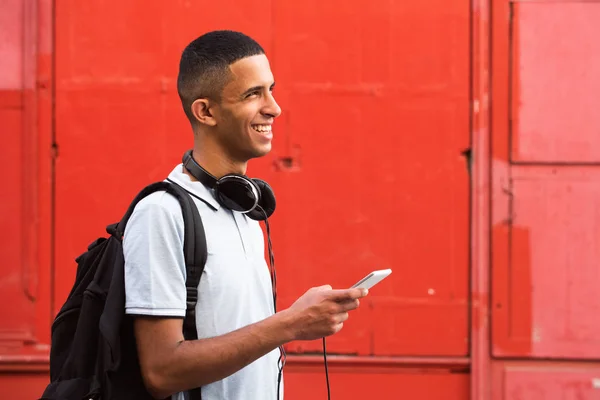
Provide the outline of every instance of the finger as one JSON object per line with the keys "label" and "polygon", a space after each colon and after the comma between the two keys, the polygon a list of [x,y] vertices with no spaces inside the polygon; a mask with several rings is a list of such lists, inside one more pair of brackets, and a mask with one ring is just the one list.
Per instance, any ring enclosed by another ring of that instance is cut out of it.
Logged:
{"label": "finger", "polygon": [[337,324],[334,329],[334,334],[339,332],[343,327],[343,322],[338,324]]}
{"label": "finger", "polygon": [[349,289],[345,289],[331,290],[327,293],[327,297],[330,299],[338,302],[348,300],[353,300],[358,299],[367,295],[368,291],[366,289],[354,288]]}
{"label": "finger", "polygon": [[338,323],[342,323],[346,321],[349,317],[349,314],[347,312],[341,313],[335,316],[337,317],[335,318]]}
{"label": "finger", "polygon": [[359,307],[360,303],[358,299],[354,299],[356,300],[348,300],[343,302],[339,302],[340,310],[343,312],[345,312],[357,309]]}

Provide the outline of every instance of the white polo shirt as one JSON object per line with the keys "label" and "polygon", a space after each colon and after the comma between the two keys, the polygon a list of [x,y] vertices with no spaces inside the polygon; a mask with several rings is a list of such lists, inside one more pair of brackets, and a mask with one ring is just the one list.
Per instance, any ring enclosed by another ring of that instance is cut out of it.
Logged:
{"label": "white polo shirt", "polygon": [[[208,258],[199,284],[196,311],[196,322],[199,339],[219,336],[267,318],[274,314],[271,278],[264,256],[264,239],[259,223],[239,213],[233,212],[221,206],[216,200],[211,190],[199,182],[190,180],[179,163],[169,175],[170,179],[200,198],[193,198],[203,222],[207,241]],[[184,317],[186,308],[185,266],[183,250],[184,230],[183,216],[177,199],[163,191],[151,194],[138,203],[126,227],[123,244],[125,261],[126,314]],[[279,350],[276,349],[229,377],[202,387],[202,400],[235,400],[250,399],[277,400],[277,389]],[[183,400],[183,393],[177,393],[172,400]],[[283,399],[283,381],[279,398]]]}

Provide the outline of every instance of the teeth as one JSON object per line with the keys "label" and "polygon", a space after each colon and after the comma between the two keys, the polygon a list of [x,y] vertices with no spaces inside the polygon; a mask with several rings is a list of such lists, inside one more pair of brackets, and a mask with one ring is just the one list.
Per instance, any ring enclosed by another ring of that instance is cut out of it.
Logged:
{"label": "teeth", "polygon": [[271,130],[271,125],[255,125],[254,124],[253,129],[260,132],[270,132]]}

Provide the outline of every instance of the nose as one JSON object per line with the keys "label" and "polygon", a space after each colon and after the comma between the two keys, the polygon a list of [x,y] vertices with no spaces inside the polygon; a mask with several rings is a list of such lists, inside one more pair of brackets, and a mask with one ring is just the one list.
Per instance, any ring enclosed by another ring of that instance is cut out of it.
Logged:
{"label": "nose", "polygon": [[274,118],[278,117],[281,113],[281,109],[277,103],[271,91],[268,95],[265,104],[262,111],[263,114],[272,118]]}

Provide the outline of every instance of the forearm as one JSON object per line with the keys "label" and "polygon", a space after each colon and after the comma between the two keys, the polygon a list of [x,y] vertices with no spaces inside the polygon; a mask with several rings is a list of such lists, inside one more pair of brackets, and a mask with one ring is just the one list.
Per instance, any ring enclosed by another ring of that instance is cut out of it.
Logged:
{"label": "forearm", "polygon": [[231,375],[254,361],[289,341],[293,340],[293,336],[289,329],[290,323],[288,315],[284,311],[264,320],[221,336],[198,340],[179,342],[161,364],[156,366],[151,373],[150,383],[153,390],[160,398],[179,392],[220,380]]}

